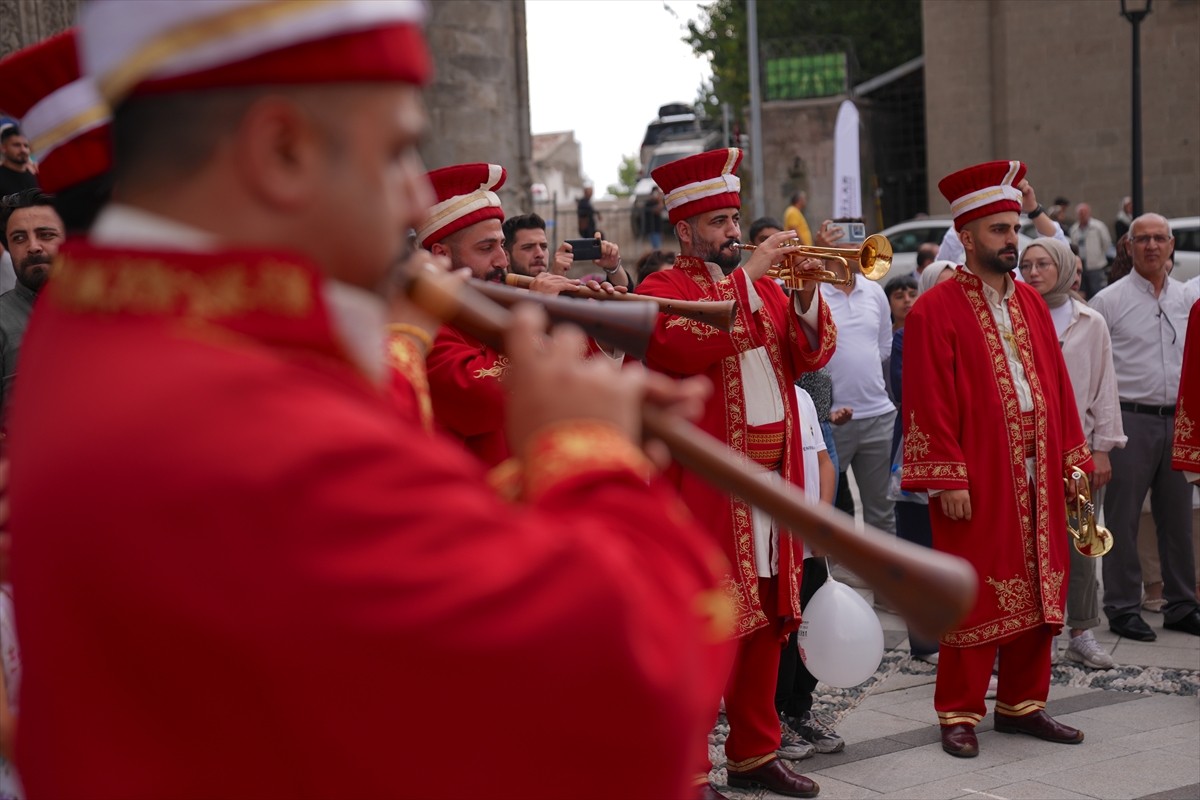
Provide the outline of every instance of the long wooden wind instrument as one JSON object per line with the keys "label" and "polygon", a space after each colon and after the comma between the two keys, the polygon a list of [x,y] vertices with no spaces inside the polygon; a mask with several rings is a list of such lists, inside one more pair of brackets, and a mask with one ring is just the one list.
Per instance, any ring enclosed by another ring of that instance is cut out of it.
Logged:
{"label": "long wooden wind instrument", "polygon": [[[585,286],[581,285],[569,291],[571,297],[609,301],[630,301],[656,304],[661,312],[687,318],[707,324],[722,331],[729,332],[732,328],[736,315],[737,305],[736,301],[690,301],[656,297],[631,293],[610,293],[593,290]],[[506,284],[520,288],[529,288],[534,279],[527,276],[510,273],[506,276]]]}
{"label": "long wooden wind instrument", "polygon": [[[739,457],[734,451],[687,421],[648,403],[643,409],[643,433],[664,442],[676,460],[705,479],[771,515],[775,520],[858,575],[922,636],[935,639],[953,628],[971,609],[978,588],[974,569],[963,559],[916,545],[857,523],[837,509],[808,501],[800,488],[783,482],[778,475]],[[407,289],[413,302],[427,312],[450,323],[469,328],[488,344],[502,350],[504,332],[511,326],[511,313],[469,287],[430,270],[414,276]]]}

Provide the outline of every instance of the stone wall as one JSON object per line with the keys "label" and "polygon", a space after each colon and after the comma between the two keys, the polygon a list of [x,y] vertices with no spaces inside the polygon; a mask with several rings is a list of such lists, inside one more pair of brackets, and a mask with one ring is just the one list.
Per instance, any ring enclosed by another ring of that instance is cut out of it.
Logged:
{"label": "stone wall", "polygon": [[78,0],[0,0],[0,58],[33,43],[66,29],[74,22]]}
{"label": "stone wall", "polygon": [[495,162],[507,168],[508,178],[500,194],[506,210],[531,208],[531,142],[528,92],[524,0],[460,0],[429,3],[428,40],[434,57],[436,74],[434,83],[425,91],[432,132],[420,150],[429,169],[465,162]]}
{"label": "stone wall", "polygon": [[[1119,13],[1119,0],[1044,0],[1036,4],[1003,0],[923,0],[929,194],[932,213],[948,213],[948,206],[935,187],[939,178],[965,165],[991,159],[1019,159],[1029,164],[1029,175],[1043,203],[1058,195],[1093,205],[1093,214],[1111,226],[1121,197],[1130,193],[1131,103],[1131,26]],[[1141,27],[1144,206],[1170,217],[1200,214],[1200,1],[1195,0],[1156,0]]]}
{"label": "stone wall", "polygon": [[[780,221],[794,191],[805,191],[809,200],[805,215],[811,229],[833,213],[834,135],[838,110],[846,95],[818,99],[768,102],[762,108],[765,189],[764,198],[767,207],[764,214],[749,208],[751,195],[747,183],[742,187],[744,228],[748,229],[751,216],[773,216]],[[870,179],[872,161],[869,138],[869,104],[860,99],[856,101],[860,114],[860,159],[863,180]],[[875,217],[874,205],[864,188],[862,203],[864,217],[871,223]],[[741,170],[752,180],[746,169],[750,160],[747,156]]]}

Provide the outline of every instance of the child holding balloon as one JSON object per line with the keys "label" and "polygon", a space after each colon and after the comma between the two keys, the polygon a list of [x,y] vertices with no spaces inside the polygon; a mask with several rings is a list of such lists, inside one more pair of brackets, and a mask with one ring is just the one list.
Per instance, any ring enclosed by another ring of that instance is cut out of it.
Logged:
{"label": "child holding balloon", "polygon": [[[812,710],[813,692],[818,681],[808,670],[799,656],[797,634],[793,633],[783,647],[777,679],[775,702],[780,718],[784,746],[794,753],[796,744],[806,742],[812,747],[802,749],[806,757],[814,752],[833,753],[843,749],[846,743],[833,729],[817,717]],[[810,395],[797,385],[800,437],[803,450],[803,473],[805,494],[810,500],[832,504],[836,490],[837,472],[827,452],[817,411]],[[806,542],[804,550],[803,573],[800,592],[802,609],[828,578],[828,569],[824,558],[814,555]]]}

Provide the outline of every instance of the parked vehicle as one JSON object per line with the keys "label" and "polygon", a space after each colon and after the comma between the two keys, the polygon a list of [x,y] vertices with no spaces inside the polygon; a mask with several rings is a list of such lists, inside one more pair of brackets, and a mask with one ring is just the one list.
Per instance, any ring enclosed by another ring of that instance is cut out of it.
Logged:
{"label": "parked vehicle", "polygon": [[1200,216],[1168,219],[1168,223],[1175,241],[1174,248],[1174,268],[1171,275],[1178,280],[1187,281],[1200,274]]}

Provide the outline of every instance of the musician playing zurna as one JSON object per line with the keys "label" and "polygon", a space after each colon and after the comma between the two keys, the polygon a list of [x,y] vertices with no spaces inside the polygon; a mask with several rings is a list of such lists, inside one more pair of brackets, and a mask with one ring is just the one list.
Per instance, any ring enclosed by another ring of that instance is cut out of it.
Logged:
{"label": "musician playing zurna", "polygon": [[[104,208],[86,243],[68,243],[38,305],[11,408],[11,528],[24,674],[16,743],[22,779],[30,797],[602,798],[627,785],[648,797],[677,798],[689,791],[695,743],[711,726],[729,617],[718,591],[721,554],[660,480],[640,447],[639,411],[646,396],[686,402],[688,386],[636,369],[616,373],[579,359],[579,332],[540,333],[538,319],[519,318],[508,336],[514,395],[539,406],[534,419],[513,419],[513,448],[526,457],[518,503],[503,501],[485,485],[478,460],[393,409],[384,390],[381,292],[432,197],[416,148],[426,122],[419,91],[431,72],[417,3],[109,0],[80,7],[82,63],[113,109],[118,201]],[[463,733],[473,720],[504,725],[506,734],[464,755]]]}
{"label": "musician playing zurna", "polygon": [[[829,311],[811,282],[788,297],[766,270],[797,248],[787,243],[797,232],[784,230],[769,237],[740,267],[740,183],[735,173],[743,153],[733,148],[711,151],[663,165],[651,174],[663,192],[681,253],[671,268],[651,275],[639,287],[639,293],[686,300],[738,300],[738,316],[730,334],[681,317],[661,315],[645,360],[650,367],[674,376],[707,375],[715,387],[699,425],[706,432],[797,485],[803,483],[803,459],[794,382],[802,372],[819,368],[831,357],[837,336]],[[725,745],[730,786],[762,786],[785,796],[812,797],[818,792],[817,784],[782,765],[777,758],[781,733],[774,698],[781,644],[799,624],[802,549],[764,513],[678,469],[672,474],[686,503],[726,551],[733,568],[724,585],[736,609],[737,656],[724,697],[731,730]],[[708,782],[706,766],[696,779],[701,797],[720,797]]]}
{"label": "musician playing zurna", "polygon": [[995,729],[1063,743],[1081,743],[1084,733],[1053,720],[1044,710],[1049,687],[1051,645],[1064,623],[1068,565],[1064,472],[1072,467],[1093,470],[1071,385],[1048,308],[1036,290],[1010,276],[1018,264],[1017,239],[1024,163],[1000,160],[973,166],[943,178],[938,187],[950,205],[967,260],[950,279],[924,293],[906,318],[903,385],[920,388],[905,395],[903,489],[929,492],[934,547],[970,560],[979,575],[979,599],[962,624],[941,640],[935,699],[944,750],[957,757],[975,757],[979,751],[974,729],[986,712],[985,696],[998,648],[1000,661]]}
{"label": "musician playing zurna", "polygon": [[[508,358],[455,326],[445,325],[439,330],[427,358],[428,381],[434,420],[442,431],[459,440],[488,466],[497,466],[511,455],[504,422],[507,404],[503,380],[509,365]],[[504,211],[496,191],[504,185],[507,171],[497,164],[473,163],[441,168],[427,174],[438,200],[417,229],[417,242],[422,248],[449,259],[452,269],[469,269],[475,279],[503,283],[508,273],[509,260],[503,230]],[[543,272],[534,278],[529,291],[554,296],[582,282],[549,272]],[[589,280],[588,287],[599,291],[603,285]],[[612,285],[602,284],[611,292]]]}

